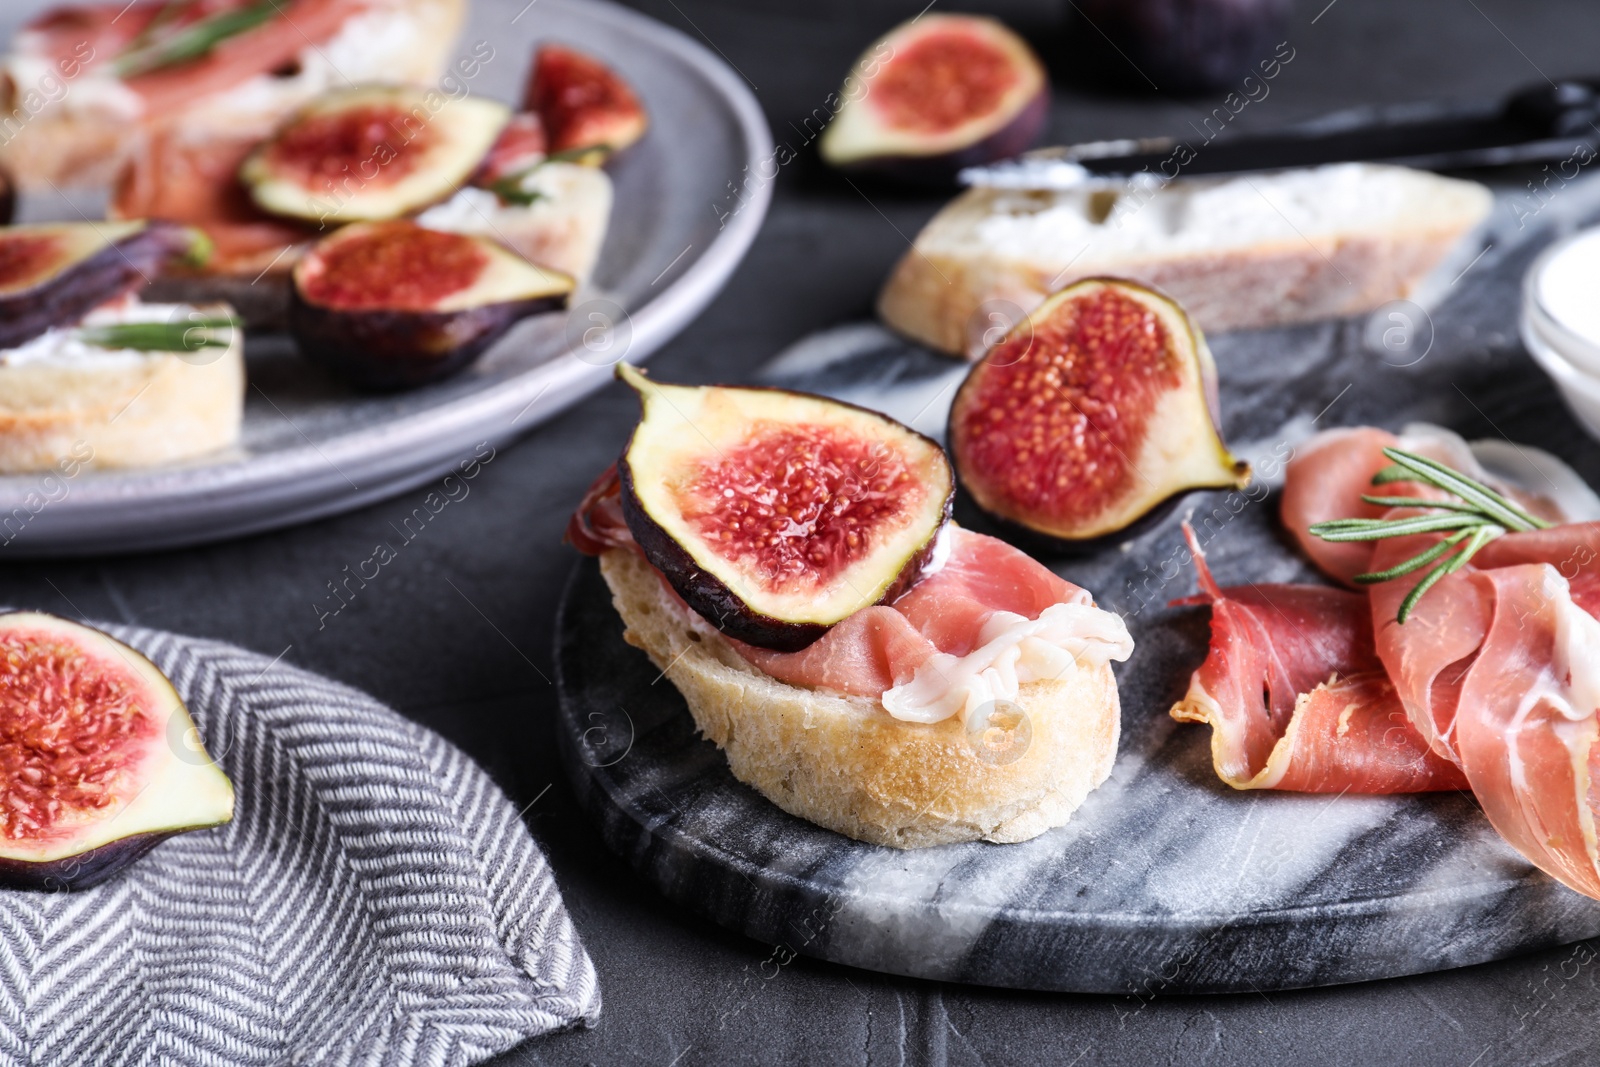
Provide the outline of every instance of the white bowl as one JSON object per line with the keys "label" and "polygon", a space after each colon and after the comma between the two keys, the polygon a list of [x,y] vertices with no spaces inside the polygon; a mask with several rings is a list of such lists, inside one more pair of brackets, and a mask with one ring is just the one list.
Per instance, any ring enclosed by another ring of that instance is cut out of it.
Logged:
{"label": "white bowl", "polygon": [[1582,370],[1564,354],[1565,349],[1555,347],[1569,337],[1581,341],[1568,331],[1561,331],[1569,336],[1564,338],[1550,329],[1554,325],[1537,310],[1535,304],[1525,296],[1520,332],[1527,350],[1538,365],[1552,378],[1566,405],[1591,436],[1600,439],[1600,377]]}

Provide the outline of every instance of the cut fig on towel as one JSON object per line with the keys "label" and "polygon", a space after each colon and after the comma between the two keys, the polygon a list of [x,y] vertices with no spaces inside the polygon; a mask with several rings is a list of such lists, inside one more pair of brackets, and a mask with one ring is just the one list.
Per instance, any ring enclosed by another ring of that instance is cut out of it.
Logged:
{"label": "cut fig on towel", "polygon": [[1031,146],[1045,125],[1050,89],[1045,69],[1028,44],[997,21],[982,16],[929,14],[895,28],[869,48],[857,61],[839,95],[840,103],[818,146],[823,160],[836,167],[877,170],[902,178],[947,182],[962,168],[1009,158]]}
{"label": "cut fig on towel", "polygon": [[402,389],[445,378],[468,365],[523,317],[563,307],[575,284],[570,276],[531,263],[493,241],[479,236],[431,230],[404,219],[349,225],[315,245],[294,268],[288,327],[304,355],[357,387],[374,390]]}
{"label": "cut fig on towel", "polygon": [[328,94],[308,104],[246,158],[238,175],[257,205],[271,214],[323,222],[345,222],[397,218],[451,197],[475,173],[511,117],[506,105],[477,96],[449,99],[432,90],[392,86],[367,86]]}
{"label": "cut fig on towel", "polygon": [[546,45],[538,49],[525,96],[524,108],[538,115],[548,139],[548,152],[595,165],[637,142],[645,134],[649,119],[636,94],[623,78],[599,60],[571,48],[558,45]]}
{"label": "cut fig on towel", "polygon": [[978,506],[990,516],[1067,547],[1125,532],[1142,519],[1154,518],[1190,490],[1245,487],[1250,479],[1250,465],[1231,455],[1217,427],[1215,367],[1203,337],[1179,305],[1154,290],[1122,280],[1101,278],[1079,281],[1051,297],[984,354],[959,388],[950,413],[948,438],[960,483]]}
{"label": "cut fig on towel", "polygon": [[205,752],[182,700],[162,673],[142,655],[98,630],[39,612],[0,613],[0,793],[0,887],[81,890],[110,878],[171,834],[224,824],[232,818],[234,795],[231,783]]}
{"label": "cut fig on towel", "polygon": [[143,285],[172,259],[205,257],[205,239],[198,231],[168,223],[133,220],[92,223],[55,223],[0,227],[0,349],[17,347],[55,327],[74,324],[94,308]]}
{"label": "cut fig on towel", "polygon": [[939,444],[882,415],[822,397],[773,389],[657,384],[625,363],[616,373],[640,395],[643,413],[618,463],[623,517],[637,545],[688,605],[724,634],[760,647],[784,652],[801,650],[855,611],[893,599],[923,575],[951,509],[954,476]]}

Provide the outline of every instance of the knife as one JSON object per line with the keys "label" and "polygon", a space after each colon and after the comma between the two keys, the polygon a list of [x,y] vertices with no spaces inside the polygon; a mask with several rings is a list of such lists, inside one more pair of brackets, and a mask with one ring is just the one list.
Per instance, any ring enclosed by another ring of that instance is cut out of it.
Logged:
{"label": "knife", "polygon": [[1600,151],[1600,79],[1569,79],[1522,89],[1498,104],[1457,105],[1419,104],[1348,110],[1272,133],[1231,137],[1199,127],[1197,137],[1112,140],[1038,150],[999,164],[962,170],[961,181],[969,185],[1035,187],[1076,184],[1093,178],[1127,178],[1147,172],[1152,178],[1237,173],[1360,161],[1395,163],[1425,169],[1463,169],[1578,158],[1586,164]]}

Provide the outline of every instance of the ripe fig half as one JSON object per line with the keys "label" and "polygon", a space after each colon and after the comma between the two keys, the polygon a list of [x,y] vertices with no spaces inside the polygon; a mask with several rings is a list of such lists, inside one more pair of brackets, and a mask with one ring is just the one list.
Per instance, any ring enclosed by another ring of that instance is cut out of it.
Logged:
{"label": "ripe fig half", "polygon": [[39,612],[0,613],[0,833],[0,887],[80,890],[105,881],[171,834],[224,824],[233,817],[234,787],[197,742],[194,725],[177,692],[151,661],[101,631]]}
{"label": "ripe fig half", "polygon": [[397,218],[449,197],[474,174],[511,116],[506,105],[475,96],[451,99],[429,89],[389,86],[368,86],[327,94],[304,107],[246,158],[238,175],[260,208],[277,215],[332,223]]}
{"label": "ripe fig half", "polygon": [[443,378],[464,368],[523,317],[563,307],[575,284],[570,276],[532,264],[493,241],[473,235],[431,230],[404,219],[349,225],[314,245],[294,268],[288,326],[303,354],[358,387],[376,390],[403,389]]}
{"label": "ripe fig half", "polygon": [[1167,502],[1195,488],[1243,488],[1250,479],[1249,465],[1230,454],[1217,427],[1215,366],[1203,337],[1179,305],[1151,289],[1121,279],[1097,278],[1080,281],[1053,295],[974,364],[953,401],[947,434],[960,483],[978,506],[992,516],[1060,542],[1081,543],[1123,531]]}
{"label": "ripe fig half", "polygon": [[1049,85],[1045,69],[1028,44],[996,20],[977,16],[927,14],[893,29],[859,58],[840,93],[841,102],[819,143],[820,156],[832,166],[880,170],[901,178],[947,181],[961,168],[1014,156],[1030,146],[1042,130],[1048,113]]}
{"label": "ripe fig half", "polygon": [[624,362],[616,373],[641,396],[642,415],[618,463],[623,517],[640,549],[690,607],[718,629],[747,643],[781,651],[799,651],[856,611],[894,598],[922,577],[952,508],[953,476],[940,445],[883,415],[822,397],[773,389],[656,384]]}
{"label": "ripe fig half", "polygon": [[0,349],[16,348],[53,327],[74,324],[92,309],[145,284],[173,258],[203,256],[203,237],[189,228],[170,224],[134,220],[90,223],[54,223],[0,228]]}
{"label": "ripe fig half", "polygon": [[595,58],[565,46],[547,45],[538,49],[526,93],[525,108],[538,114],[548,135],[548,151],[595,164],[637,142],[645,134],[649,120],[636,94],[618,74]]}

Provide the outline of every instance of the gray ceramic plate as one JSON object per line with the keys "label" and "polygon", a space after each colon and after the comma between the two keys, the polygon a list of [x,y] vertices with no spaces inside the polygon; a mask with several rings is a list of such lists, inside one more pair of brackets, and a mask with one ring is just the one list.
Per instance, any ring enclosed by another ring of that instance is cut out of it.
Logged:
{"label": "gray ceramic plate", "polygon": [[[457,52],[488,41],[496,52],[474,83],[475,92],[516,101],[536,42],[551,39],[578,46],[616,65],[637,87],[654,123],[648,136],[611,167],[617,201],[594,282],[570,313],[525,321],[467,373],[439,385],[389,397],[364,397],[345,391],[309,368],[282,338],[257,336],[247,346],[250,379],[241,447],[236,453],[184,466],[133,472],[84,472],[64,483],[35,476],[0,477],[0,542],[9,556],[69,555],[183,546],[279,527],[351,509],[429,481],[471,457],[482,442],[502,444],[604,384],[618,355],[641,361],[682,329],[719,291],[756,235],[767,205],[769,188],[752,185],[737,199],[730,193],[771,149],[770,132],[744,81],[708,49],[663,24],[600,0],[475,0]],[[23,218],[72,217],[75,210],[98,211],[98,203],[35,197],[23,204]],[[44,3],[7,4],[0,16],[0,40]],[[598,334],[583,335],[614,320],[614,333]]]}

